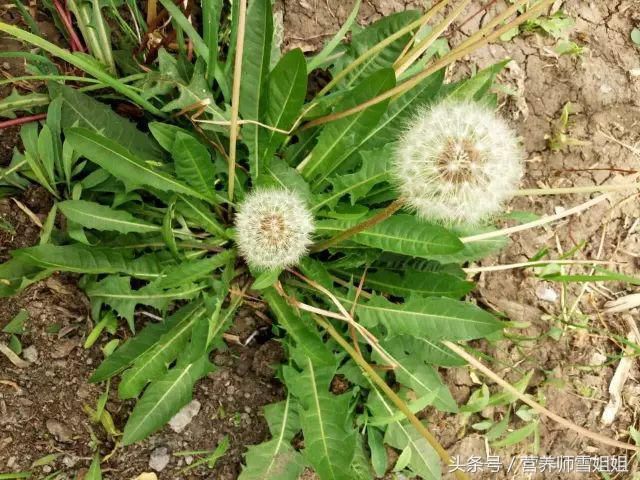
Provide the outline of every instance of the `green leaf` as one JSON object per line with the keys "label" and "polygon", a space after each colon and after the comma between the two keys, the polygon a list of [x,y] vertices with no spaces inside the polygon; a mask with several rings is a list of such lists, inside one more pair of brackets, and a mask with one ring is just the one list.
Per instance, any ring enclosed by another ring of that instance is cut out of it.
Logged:
{"label": "green leaf", "polygon": [[[303,106],[307,89],[307,80],[306,59],[300,49],[293,49],[283,56],[269,75],[267,88],[268,96],[268,105],[265,118],[267,124],[278,129],[287,131],[292,128]],[[268,129],[263,128],[259,129],[259,144],[260,148],[258,156],[264,163],[262,170],[266,170],[269,166],[272,157],[285,138],[285,134]]]}
{"label": "green leaf", "polygon": [[[351,155],[359,150],[369,137],[368,135],[378,123],[388,106],[388,100],[386,100],[345,118],[331,122],[322,129],[316,145],[312,151],[309,158],[299,165],[299,170],[307,180],[314,180],[317,185],[332,173]],[[347,99],[341,106],[341,110],[345,110],[360,104],[377,96],[395,85],[395,75],[393,69],[385,69],[377,72],[363,80],[359,85],[355,87]]]}
{"label": "green leaf", "polygon": [[[420,349],[420,342],[410,342],[402,341],[383,341],[383,346],[398,362],[399,366],[394,372],[398,381],[414,391],[418,397],[425,397],[441,411],[454,413],[458,411],[458,407],[448,388],[443,382],[435,368],[430,363],[428,354],[424,354]],[[409,350],[409,347],[417,347],[417,350]],[[385,364],[384,359],[379,362]],[[377,354],[373,355],[378,358]]]}
{"label": "green leaf", "polygon": [[317,367],[308,357],[303,360],[303,371],[299,372],[292,367],[286,366],[283,370],[286,385],[298,399],[301,405],[300,416],[305,444],[303,454],[306,460],[311,464],[322,480],[352,480],[350,468],[355,453],[356,433],[351,426],[350,394],[335,396],[329,392],[329,386],[335,372],[335,367]]}
{"label": "green leaf", "polygon": [[35,246],[13,251],[13,258],[28,264],[60,271],[79,273],[89,273],[93,274],[127,272],[131,269],[129,264],[130,260],[120,249],[92,248],[77,244],[64,246],[58,246],[50,244]]}
{"label": "green leaf", "polygon": [[207,79],[213,79],[218,62],[218,36],[221,14],[224,3],[224,0],[203,0],[202,5],[202,12],[203,34],[205,45],[209,46],[209,56],[207,64]]}
{"label": "green leaf", "polygon": [[172,288],[199,280],[208,276],[216,269],[222,266],[232,257],[233,253],[230,249],[219,254],[209,258],[186,261],[180,263],[164,271],[153,284],[157,288]]}
{"label": "green leaf", "polygon": [[[35,281],[50,275],[50,271],[44,271],[39,267],[30,262],[18,258],[14,258],[0,264],[0,297],[4,297],[11,296]],[[15,256],[17,251],[11,253]]]}
{"label": "green leaf", "polygon": [[211,155],[208,149],[191,135],[177,132],[171,150],[178,178],[185,182],[192,187],[202,195],[209,198],[215,198],[215,193],[214,187],[215,179],[215,170]]}
{"label": "green leaf", "polygon": [[193,315],[198,303],[193,302],[182,308],[161,323],[150,324],[143,329],[136,335],[130,338],[112,354],[103,361],[90,378],[89,381],[95,383],[103,381],[117,374],[134,363],[139,358],[154,348],[162,336],[186,318]]}
{"label": "green leaf", "polygon": [[275,404],[267,405],[264,410],[264,415],[267,420],[272,437],[271,440],[255,446],[249,446],[246,455],[246,464],[237,480],[297,480],[304,467],[302,456],[290,446],[295,433],[300,430],[300,420],[298,416],[297,406],[289,395],[285,400]]}
{"label": "green leaf", "polygon": [[455,101],[469,101],[474,100],[478,101],[482,100],[485,95],[492,85],[496,77],[503,69],[509,63],[510,59],[496,63],[489,67],[478,72],[472,77],[455,84],[448,85],[443,89],[447,99]]}
{"label": "green leaf", "polygon": [[312,360],[316,365],[333,365],[335,361],[331,352],[325,345],[314,326],[302,320],[302,317],[296,313],[288,303],[272,288],[268,288],[262,291],[262,297],[266,300],[279,323],[287,332],[295,342],[300,350],[304,351],[306,356]]}
{"label": "green leaf", "polygon": [[257,290],[261,290],[267,288],[271,286],[275,283],[282,272],[282,269],[276,269],[272,270],[269,270],[262,272],[257,275],[253,284],[252,283],[252,288]]}
{"label": "green leaf", "polygon": [[141,355],[137,356],[132,366],[123,373],[118,389],[120,399],[134,398],[139,394],[148,382],[161,378],[167,372],[167,366],[177,358],[184,349],[191,335],[192,329],[204,313],[204,308],[193,308],[168,330],[163,333],[152,348],[148,349]]}
{"label": "green leaf", "polygon": [[62,106],[61,126],[65,130],[75,127],[81,127],[103,135],[132,153],[143,158],[161,158],[162,152],[155,142],[146,134],[137,129],[134,123],[114,112],[110,107],[75,89],[57,83],[51,95],[60,95],[63,101]]}
{"label": "green leaf", "polygon": [[[401,214],[393,216],[369,229],[354,235],[350,240],[367,246],[381,249],[388,252],[429,259],[437,255],[451,254],[461,250],[463,246],[459,239],[452,233],[440,226],[423,222],[410,215]],[[322,220],[317,223],[316,233],[335,236],[359,222],[341,220]]]}
{"label": "green leaf", "polygon": [[137,290],[131,288],[130,277],[112,276],[107,276],[103,281],[89,285],[86,289],[87,295],[93,300],[97,299],[109,305],[122,317],[127,319],[133,331],[134,308],[139,304],[150,306],[160,310],[165,310],[172,301],[180,299],[192,299],[205,287],[201,285],[186,284],[167,290],[159,288],[153,284],[148,285]]}
{"label": "green leaf", "polygon": [[[271,0],[251,0],[248,9],[246,30],[244,38],[244,52],[242,62],[242,80],[240,88],[240,113],[243,120],[264,121],[268,104],[267,91],[267,77],[269,73],[271,48],[273,36],[273,20],[271,4]],[[259,131],[258,126],[251,124],[245,124],[242,128],[243,139],[250,152],[250,170],[252,178],[256,180],[264,169],[260,155]]]}
{"label": "green leaf", "polygon": [[339,200],[346,195],[350,196],[351,205],[355,205],[358,200],[366,196],[374,186],[390,180],[389,172],[393,156],[394,144],[389,144],[378,150],[372,151],[361,151],[357,153],[362,158],[362,164],[359,170],[352,174],[338,175],[328,178],[328,182],[333,186],[331,193],[321,196],[319,201],[315,202],[313,206],[313,210],[318,210],[325,205],[329,208],[334,208]]}
{"label": "green leaf", "polygon": [[640,46],[640,29],[638,28],[634,28],[631,32],[630,37],[632,41],[637,45],[635,46]]}
{"label": "green leaf", "polygon": [[32,108],[49,104],[49,97],[47,94],[35,93],[28,93],[21,96],[14,87],[10,95],[0,100],[0,117],[16,118],[15,112],[22,111],[31,111]]}
{"label": "green leaf", "polygon": [[365,286],[379,292],[392,294],[396,296],[407,297],[414,295],[449,297],[458,299],[464,296],[474,288],[474,283],[466,281],[456,276],[450,274],[438,272],[420,272],[413,270],[407,270],[402,276],[389,271],[380,270],[375,272],[367,273],[365,280]]}
{"label": "green leaf", "polygon": [[381,342],[390,349],[400,352],[404,352],[415,356],[415,361],[429,365],[448,366],[461,366],[467,363],[447,348],[438,340],[432,340],[425,336],[420,337],[405,335],[390,335]]}
{"label": "green leaf", "polygon": [[[421,14],[416,10],[410,10],[386,16],[368,26],[353,36],[344,55],[340,57],[332,71],[334,76],[359,57],[379,43],[418,18]],[[349,88],[361,78],[369,75],[378,70],[385,68],[391,68],[411,38],[411,33],[407,33],[386,46],[383,50],[370,57],[351,72],[341,84],[341,88]]]}
{"label": "green leaf", "polygon": [[138,219],[126,211],[113,209],[97,203],[83,200],[66,200],[58,204],[61,211],[68,219],[84,227],[104,231],[115,231],[121,233],[146,233],[159,231],[160,227],[143,220]]}
{"label": "green leaf", "polygon": [[173,19],[186,34],[193,43],[194,50],[198,56],[207,62],[209,61],[209,48],[202,38],[195,29],[189,19],[184,15],[179,7],[171,0],[160,0],[160,2]]}
{"label": "green leaf", "polygon": [[162,237],[167,247],[175,259],[179,261],[182,257],[178,249],[174,232],[172,226],[174,218],[176,200],[174,196],[169,202],[164,215],[161,230]]}
{"label": "green leaf", "polygon": [[90,467],[85,476],[83,480],[102,480],[102,474],[100,464],[100,457],[99,453],[96,453],[91,463]]}
{"label": "green leaf", "polygon": [[189,132],[189,131],[175,125],[159,122],[150,122],[148,126],[153,136],[163,149],[169,152],[172,152],[175,140],[178,133],[189,136],[197,141],[197,138]]}
{"label": "green leaf", "polygon": [[563,275],[559,274],[545,275],[544,278],[551,281],[555,281],[564,283],[579,282],[615,281],[628,283],[634,285],[640,285],[640,278],[611,271],[597,266],[593,275]]}
{"label": "green leaf", "polygon": [[401,450],[409,449],[411,453],[409,461],[409,466],[412,472],[420,476],[420,478],[427,480],[437,480],[441,478],[441,466],[439,458],[435,451],[413,426],[406,421],[389,424],[384,439],[386,443],[395,448]]}
{"label": "green leaf", "polygon": [[192,391],[196,382],[213,370],[213,366],[205,356],[196,362],[184,365],[179,365],[169,371],[160,379],[152,383],[146,390],[143,396],[136,405],[125,427],[122,441],[123,445],[128,445],[141,440],[162,427],[168,421],[185,405],[192,399]]}
{"label": "green leaf", "polygon": [[57,162],[54,144],[54,138],[50,128],[46,123],[42,128],[38,137],[37,148],[38,156],[50,186],[55,184],[55,167]]}
{"label": "green leaf", "polygon": [[382,435],[379,430],[373,427],[367,427],[367,437],[369,449],[371,453],[371,463],[376,476],[383,477],[387,471],[388,465],[387,453],[384,444]]}
{"label": "green leaf", "polygon": [[51,236],[55,225],[55,221],[57,216],[58,204],[54,203],[51,209],[48,213],[41,232],[39,242],[40,245],[45,244],[50,242]]}
{"label": "green leaf", "polygon": [[538,426],[538,423],[534,421],[512,432],[505,436],[502,440],[498,441],[492,443],[491,446],[495,448],[500,448],[513,445],[518,443],[524,440],[528,437],[534,433]]}
{"label": "green leaf", "polygon": [[[204,107],[203,114],[208,114],[211,120],[225,122],[229,122],[229,115],[227,111],[223,111],[217,104],[215,99],[212,94],[210,86],[205,77],[204,66],[204,62],[197,62],[190,82],[187,84],[181,81],[178,82],[178,88],[180,93],[179,97],[165,105],[162,110],[166,112],[177,110],[181,110],[199,103]],[[224,126],[220,126],[212,129],[224,132],[228,132],[228,127]],[[201,125],[205,128],[205,123]]]}
{"label": "green leaf", "polygon": [[[508,237],[502,236],[463,244],[463,248],[454,253],[433,255],[431,258],[442,264],[458,264],[483,259],[498,252],[504,248],[508,242]],[[485,233],[496,230],[491,228],[482,228],[456,227],[449,230],[460,238],[481,233]]]}
{"label": "green leaf", "polygon": [[163,116],[161,112],[153,105],[139,95],[135,90],[125,83],[114,78],[103,70],[96,62],[92,62],[87,60],[88,55],[81,55],[77,52],[73,53],[50,42],[41,37],[32,34],[12,25],[0,21],[0,30],[23,41],[27,42],[40,48],[70,63],[70,64],[83,70],[104,84],[112,87],[115,91],[120,93],[155,115]]}
{"label": "green leaf", "polygon": [[393,303],[377,295],[365,303],[360,301],[356,311],[361,322],[367,326],[382,325],[386,328],[387,336],[405,335],[432,340],[446,339],[451,341],[468,340],[480,338],[500,330],[504,325],[488,312],[472,304],[447,298],[423,297],[414,296],[404,303],[399,304]]}
{"label": "green leaf", "polygon": [[429,76],[413,88],[406,92],[389,104],[389,107],[378,124],[371,130],[367,136],[367,140],[362,148],[366,150],[377,150],[392,142],[396,142],[402,135],[407,124],[420,108],[424,108],[431,103],[436,100],[443,86],[445,69],[442,69]]}
{"label": "green leaf", "polygon": [[24,333],[25,329],[24,327],[25,323],[29,318],[29,312],[25,309],[21,309],[13,318],[2,330],[3,333],[6,333],[19,335]]}
{"label": "green leaf", "polygon": [[259,187],[286,189],[297,192],[301,197],[311,203],[312,198],[309,185],[300,174],[297,170],[289,166],[286,161],[278,157],[273,157],[268,167],[265,167],[265,175],[261,176],[257,183]]}
{"label": "green leaf", "polygon": [[337,47],[351,28],[357,18],[361,2],[361,0],[356,0],[352,10],[338,32],[334,36],[325,46],[323,50],[310,59],[308,66],[308,70],[309,72],[323,65],[332,54]]}
{"label": "green leaf", "polygon": [[86,129],[78,128],[73,128],[66,132],[67,139],[80,154],[97,164],[128,185],[146,185],[164,191],[170,191],[190,195],[207,200],[205,196],[167,174],[160,171],[122,147],[117,143],[106,137],[94,133]]}
{"label": "green leaf", "polygon": [[225,238],[225,239],[229,237],[226,231],[216,220],[214,214],[203,202],[191,197],[183,195],[178,195],[178,200],[176,204],[176,211],[193,221],[202,229],[218,237]]}

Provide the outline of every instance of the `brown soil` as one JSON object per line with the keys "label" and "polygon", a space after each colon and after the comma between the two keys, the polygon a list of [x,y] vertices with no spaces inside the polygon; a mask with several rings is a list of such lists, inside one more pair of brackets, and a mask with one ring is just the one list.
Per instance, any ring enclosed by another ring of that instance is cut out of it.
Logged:
{"label": "brown soil", "polygon": [[[451,69],[451,77],[461,77],[473,67],[483,67],[509,56],[513,61],[499,80],[516,94],[501,97],[502,111],[520,131],[528,154],[527,187],[589,185],[625,180],[630,175],[619,170],[637,170],[640,108],[640,50],[629,41],[630,30],[640,22],[637,0],[607,0],[600,2],[566,1],[563,7],[577,22],[569,37],[587,50],[578,58],[553,54],[554,40],[538,34],[523,35],[508,43],[488,47]],[[565,288],[539,280],[532,273],[514,270],[499,274],[491,273],[480,275],[476,301],[529,326],[513,332],[535,340],[477,345],[497,360],[491,366],[513,382],[530,369],[536,371],[528,392],[543,399],[549,409],[591,430],[628,442],[627,429],[634,424],[640,389],[638,367],[634,365],[623,392],[624,404],[611,427],[602,427],[599,415],[609,399],[608,386],[618,361],[597,365],[599,355],[616,356],[622,349],[612,335],[627,336],[629,316],[600,314],[605,298],[632,292],[630,285],[609,283],[582,293],[580,285]],[[61,454],[49,465],[34,469],[35,478],[44,478],[47,471],[63,470],[70,478],[89,466],[92,430],[102,443],[101,452],[106,455],[114,445],[99,425],[92,425],[82,405],[94,405],[101,390],[85,381],[103,357],[98,345],[86,351],[81,345],[91,328],[86,300],[70,277],[58,277],[36,284],[14,299],[0,299],[0,328],[22,308],[29,310],[28,333],[22,337],[23,345],[35,349],[37,360],[22,370],[0,357],[0,396],[0,472],[30,469],[32,462],[52,452]],[[170,455],[186,450],[211,450],[228,434],[232,446],[213,471],[202,467],[182,475],[185,459],[173,455],[159,479],[237,478],[244,446],[264,440],[269,435],[259,407],[282,398],[282,389],[269,366],[281,358],[280,346],[272,341],[254,342],[245,347],[235,345],[213,357],[218,369],[198,384],[194,396],[202,405],[199,413],[181,434],[166,428],[139,445],[117,450],[104,467],[106,478],[129,479],[149,469],[151,453],[165,447]],[[546,246],[554,258],[584,241],[585,245],[575,258],[601,258],[625,263],[614,268],[637,276],[640,241],[636,220],[640,215],[637,196],[610,209],[628,193],[572,219],[514,236],[511,244],[499,256],[482,261],[482,266],[525,261]],[[350,2],[334,0],[286,0],[280,4],[285,31],[284,47],[315,51],[338,29],[351,9]],[[505,459],[522,454],[555,455],[586,455],[621,454],[566,431],[546,419],[541,419],[541,449],[535,453],[527,443],[490,452]],[[462,417],[430,413],[432,429],[451,453],[464,457],[487,454],[484,439],[469,426],[482,418],[476,415],[465,423]],[[9,200],[0,202],[0,217],[14,226],[15,233],[0,231],[0,259],[6,259],[8,250],[38,242],[39,228]],[[549,214],[585,201],[588,195],[522,198],[513,202],[513,209]],[[395,11],[421,5],[421,1],[364,0],[359,20],[362,25]],[[570,123],[569,138],[588,143],[552,151],[547,140],[557,134],[557,122],[564,104],[570,100],[576,109]],[[456,399],[463,404],[480,385],[467,369],[452,369],[443,373]],[[43,220],[51,204],[35,190],[18,199]],[[246,314],[241,314],[233,331],[243,339],[266,324]],[[132,404],[118,401],[112,394],[106,407],[121,430]],[[16,131],[0,131],[0,165],[6,164],[16,139]],[[449,32],[453,41],[474,30],[487,18],[480,15],[460,29]],[[472,478],[561,478],[554,475],[476,475]],[[565,318],[575,323],[584,322],[591,330],[568,327],[558,320]],[[484,417],[499,420],[505,410],[495,409],[483,412]],[[557,342],[547,334],[554,325],[563,331]],[[566,316],[577,298],[580,315]],[[477,11],[481,2],[472,2],[466,14]],[[514,419],[512,428],[523,425]],[[579,478],[601,478],[582,474]]]}

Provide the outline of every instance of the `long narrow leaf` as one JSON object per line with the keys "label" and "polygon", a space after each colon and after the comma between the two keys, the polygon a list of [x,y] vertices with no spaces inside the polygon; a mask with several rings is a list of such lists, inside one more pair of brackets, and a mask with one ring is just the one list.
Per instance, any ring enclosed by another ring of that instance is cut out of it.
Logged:
{"label": "long narrow leaf", "polygon": [[207,200],[205,196],[167,174],[159,171],[110,139],[83,128],[72,128],[66,132],[67,139],[80,154],[97,164],[128,185],[144,185],[156,188],[162,191],[171,191],[190,195]]}

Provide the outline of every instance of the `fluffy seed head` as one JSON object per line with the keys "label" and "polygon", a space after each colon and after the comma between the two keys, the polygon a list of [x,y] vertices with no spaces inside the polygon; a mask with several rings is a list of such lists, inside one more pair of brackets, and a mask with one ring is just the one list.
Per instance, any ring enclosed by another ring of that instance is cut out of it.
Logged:
{"label": "fluffy seed head", "polygon": [[239,251],[246,260],[250,266],[259,270],[266,270],[289,267],[295,265],[307,253],[307,249],[311,242],[311,235],[314,229],[313,218],[306,206],[304,200],[296,193],[288,190],[273,188],[264,188],[255,190],[247,196],[240,206],[235,218],[236,234]]}
{"label": "fluffy seed head", "polygon": [[410,124],[399,143],[394,164],[394,175],[401,194],[408,204],[424,219],[438,220],[453,224],[474,224],[501,210],[503,202],[508,199],[516,188],[523,173],[522,156],[515,133],[487,107],[472,103],[443,102],[431,108],[421,111]]}

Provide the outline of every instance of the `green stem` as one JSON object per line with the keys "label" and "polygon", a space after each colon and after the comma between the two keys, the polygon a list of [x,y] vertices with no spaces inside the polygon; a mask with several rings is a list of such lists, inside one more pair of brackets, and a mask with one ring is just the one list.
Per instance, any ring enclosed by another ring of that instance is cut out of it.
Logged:
{"label": "green stem", "polygon": [[120,81],[86,60],[39,37],[14,26],[0,22],[0,31],[4,32],[10,35],[40,48],[82,70],[131,100],[151,113],[157,116],[165,118],[168,115],[160,110],[143,97]]}
{"label": "green stem", "polygon": [[404,205],[404,200],[401,198],[394,201],[383,210],[377,214],[358,224],[331,238],[313,245],[310,250],[312,253],[325,250],[332,246],[336,245],[349,238],[380,223],[390,217]]}

